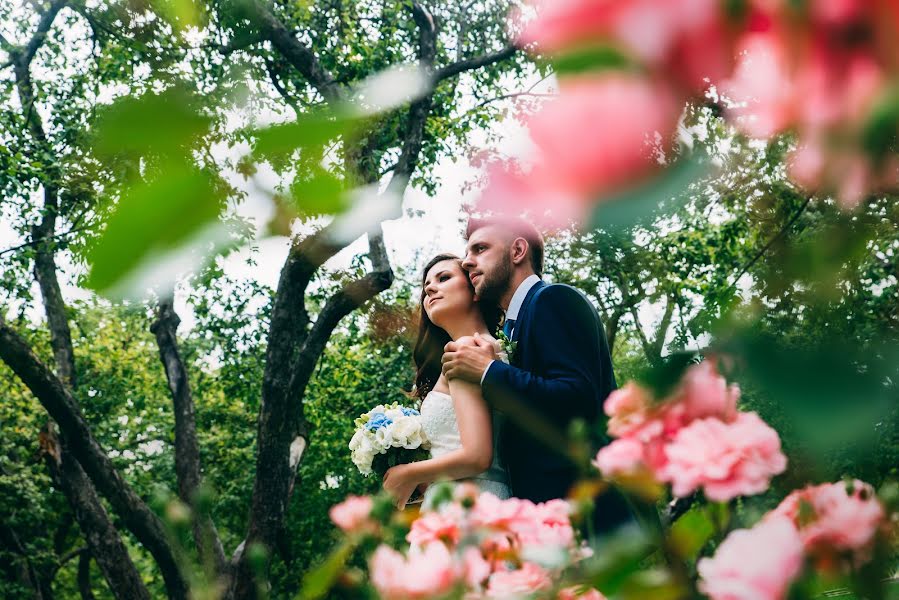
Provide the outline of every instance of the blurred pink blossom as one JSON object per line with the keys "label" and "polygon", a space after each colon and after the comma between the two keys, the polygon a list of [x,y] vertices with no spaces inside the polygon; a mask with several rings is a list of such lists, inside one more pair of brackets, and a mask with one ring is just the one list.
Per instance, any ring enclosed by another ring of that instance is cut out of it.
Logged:
{"label": "blurred pink blossom", "polygon": [[540,152],[541,161],[536,168],[552,176],[557,188],[588,198],[618,190],[659,169],[660,165],[652,144],[659,138],[666,147],[675,129],[679,110],[671,94],[663,87],[642,76],[620,73],[603,74],[566,79],[560,86],[561,95],[546,104],[529,122],[530,133]]}
{"label": "blurred pink blossom", "polygon": [[791,583],[798,574],[803,564],[803,547],[796,530],[790,521],[784,518],[772,518],[761,522],[751,529],[744,529],[731,532],[718,548],[713,558],[701,558],[697,566],[700,577],[699,589],[713,600],[779,600],[784,598]]}
{"label": "blurred pink blossom", "polygon": [[347,533],[359,532],[370,529],[376,526],[370,515],[372,508],[372,499],[368,496],[356,496],[352,495],[347,497],[344,501],[331,507],[329,514],[332,521],[342,530]]}
{"label": "blurred pink blossom", "polygon": [[425,546],[433,542],[441,542],[451,546],[458,543],[461,533],[459,524],[460,516],[449,511],[431,511],[422,513],[413,523],[406,537],[407,541],[414,546]]}
{"label": "blurred pink blossom", "polygon": [[864,560],[885,517],[885,512],[872,487],[858,479],[851,483],[853,493],[849,493],[847,483],[843,482],[821,484],[792,492],[771,514],[769,518],[786,517],[798,527],[800,537],[808,551],[851,551],[859,553],[859,559]]}
{"label": "blurred pink blossom", "polygon": [[729,68],[728,33],[718,0],[540,0],[536,4],[537,16],[523,27],[518,42],[523,45],[535,43],[539,52],[552,54],[601,40],[611,42],[638,60],[658,68],[660,72],[677,75],[694,90],[703,89],[705,79],[717,80]]}
{"label": "blurred pink blossom", "polygon": [[632,380],[622,387],[612,392],[607,398],[604,404],[604,410],[609,418],[607,428],[610,434],[617,437],[628,436],[635,434],[643,429],[651,420],[650,411],[652,400],[650,392]]}
{"label": "blurred pink blossom", "polygon": [[492,572],[491,564],[487,561],[477,547],[469,546],[463,551],[462,556],[463,577],[469,588],[476,591],[480,591],[484,583]]}
{"label": "blurred pink blossom", "polygon": [[706,360],[701,363],[692,366],[687,369],[682,379],[679,391],[673,403],[683,407],[682,420],[685,425],[696,419],[714,417],[726,422],[732,422],[737,416],[737,405],[740,395],[740,391],[738,385],[728,385],[724,377],[719,374],[713,360]]}
{"label": "blurred pink blossom", "polygon": [[486,596],[490,598],[500,598],[527,597],[532,595],[536,592],[547,590],[552,587],[552,580],[549,572],[534,563],[524,562],[519,569],[506,571],[499,571],[492,574],[488,581]]}
{"label": "blurred pink blossom", "polygon": [[456,581],[456,568],[450,551],[441,543],[432,543],[419,552],[411,552],[407,560],[403,555],[389,547],[382,545],[377,548],[370,561],[371,580],[381,597],[387,600],[409,600],[426,599],[445,594],[451,590]]}
{"label": "blurred pink blossom", "polygon": [[626,437],[614,441],[600,449],[592,463],[597,467],[604,477],[611,478],[633,474],[645,467],[643,454],[644,448],[643,444],[635,439]]}
{"label": "blurred pink blossom", "polygon": [[727,501],[737,496],[761,493],[767,489],[771,478],[785,470],[787,461],[781,450],[778,434],[754,413],[740,413],[732,423],[726,423],[716,418],[697,419],[679,431],[665,449],[667,462],[657,474],[660,480],[671,483],[673,495],[681,497],[688,495],[698,488],[702,488],[709,499],[715,501]]}

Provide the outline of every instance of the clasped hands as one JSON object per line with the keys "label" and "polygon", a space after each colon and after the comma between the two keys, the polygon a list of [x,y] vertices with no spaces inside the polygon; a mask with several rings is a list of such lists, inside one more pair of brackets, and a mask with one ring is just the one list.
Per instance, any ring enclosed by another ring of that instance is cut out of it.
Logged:
{"label": "clasped hands", "polygon": [[480,384],[483,374],[491,362],[498,359],[500,348],[499,342],[479,335],[475,332],[474,336],[467,336],[446,344],[442,360],[442,370],[447,379],[459,379],[476,384]]}

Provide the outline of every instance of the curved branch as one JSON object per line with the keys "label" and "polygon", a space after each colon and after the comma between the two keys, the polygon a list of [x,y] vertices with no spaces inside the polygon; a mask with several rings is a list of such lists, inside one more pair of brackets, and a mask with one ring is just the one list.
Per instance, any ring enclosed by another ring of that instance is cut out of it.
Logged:
{"label": "curved branch", "polygon": [[180,600],[188,598],[188,587],[180,571],[178,560],[168,543],[164,528],[160,520],[123,480],[106,453],[93,436],[88,424],[68,389],[33,353],[25,340],[0,317],[0,357],[16,374],[40,402],[59,426],[66,446],[82,466],[98,490],[110,503],[125,525],[154,557],[162,573],[170,597]]}
{"label": "curved branch", "polygon": [[435,81],[438,82],[455,76],[468,71],[473,70],[499,62],[511,58],[519,50],[516,46],[510,45],[500,51],[464,60],[459,61],[437,70],[434,75]]}
{"label": "curved branch", "polygon": [[[178,348],[176,332],[180,319],[175,312],[170,298],[159,303],[156,320],[149,329],[155,336],[172,398],[175,421],[175,465],[179,496],[185,504],[196,509],[196,495],[202,480],[201,473],[199,443],[197,439],[194,404],[187,371]],[[195,543],[201,558],[209,551],[219,572],[223,572],[226,564],[223,547],[217,531],[211,519],[206,515],[195,514],[193,532]]]}
{"label": "curved branch", "polygon": [[737,275],[727,289],[728,292],[737,285],[740,279],[780,238],[782,238],[804,212],[812,201],[813,197],[809,195],[797,211],[777,234],[772,237],[744,266]]}
{"label": "curved branch", "polygon": [[299,41],[275,15],[266,0],[252,0],[249,5],[256,23],[263,37],[269,41],[319,92],[329,102],[339,100],[341,95],[339,86],[329,72],[323,68],[311,48]]}

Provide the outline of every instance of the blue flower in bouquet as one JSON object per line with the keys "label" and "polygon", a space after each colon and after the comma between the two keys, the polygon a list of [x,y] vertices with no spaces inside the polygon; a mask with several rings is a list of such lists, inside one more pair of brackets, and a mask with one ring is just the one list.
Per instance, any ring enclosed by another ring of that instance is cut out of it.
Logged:
{"label": "blue flower in bouquet", "polygon": [[418,416],[420,415],[419,411],[416,410],[411,408],[405,407],[401,407],[402,412],[404,416]]}
{"label": "blue flower in bouquet", "polygon": [[375,431],[383,427],[391,425],[393,421],[383,413],[376,413],[371,415],[366,425],[367,428],[372,431]]}

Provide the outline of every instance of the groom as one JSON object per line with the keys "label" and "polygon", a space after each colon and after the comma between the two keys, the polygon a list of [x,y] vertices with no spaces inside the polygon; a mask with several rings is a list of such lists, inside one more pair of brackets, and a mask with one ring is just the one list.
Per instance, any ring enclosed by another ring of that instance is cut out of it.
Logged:
{"label": "groom", "polygon": [[[616,385],[604,330],[594,307],[582,293],[570,286],[542,282],[544,244],[542,236],[533,225],[518,218],[471,219],[468,225],[466,255],[462,264],[469,276],[479,302],[493,302],[505,310],[504,334],[515,344],[509,365],[497,359],[495,347],[485,340],[472,345],[448,344],[442,361],[445,376],[480,383],[486,401],[511,417],[505,421],[500,440],[499,453],[509,472],[513,496],[537,502],[566,497],[579,476],[577,466],[557,450],[540,443],[527,429],[543,428],[553,433],[566,435],[573,420],[581,419],[593,427],[602,421],[604,401]],[[632,519],[627,503],[616,491],[599,495],[593,520],[597,533],[607,532]],[[529,420],[529,428],[521,427],[523,416]]]}

